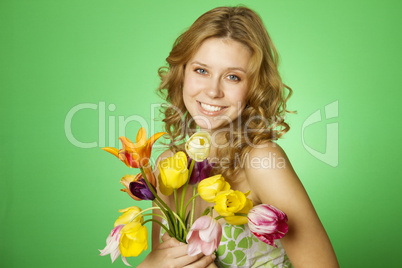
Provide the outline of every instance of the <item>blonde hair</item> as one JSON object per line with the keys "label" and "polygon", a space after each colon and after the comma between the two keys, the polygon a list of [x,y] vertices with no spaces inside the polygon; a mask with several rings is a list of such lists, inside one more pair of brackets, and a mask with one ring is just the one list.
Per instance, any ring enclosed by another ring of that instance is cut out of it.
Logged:
{"label": "blonde hair", "polygon": [[236,159],[242,161],[250,148],[249,144],[260,144],[266,141],[276,140],[288,131],[290,127],[284,120],[286,112],[286,103],[293,91],[283,83],[278,71],[278,55],[273,43],[260,18],[254,11],[243,6],[235,7],[218,7],[207,12],[198,18],[191,27],[177,38],[167,59],[168,67],[160,67],[158,73],[162,80],[158,90],[170,105],[164,107],[162,111],[164,115],[165,130],[170,136],[170,149],[175,152],[182,149],[179,142],[183,142],[187,135],[191,135],[197,127],[191,116],[187,111],[183,101],[182,88],[185,66],[205,40],[209,38],[226,38],[234,40],[243,44],[250,48],[252,52],[248,73],[249,89],[247,97],[247,104],[241,116],[240,121],[249,123],[245,129],[244,124],[238,124],[231,136],[228,130],[225,134],[227,140],[231,139],[232,145],[218,150],[217,157],[227,156],[229,165],[217,165],[213,173],[222,173],[226,179],[237,173],[241,167],[236,164]]}

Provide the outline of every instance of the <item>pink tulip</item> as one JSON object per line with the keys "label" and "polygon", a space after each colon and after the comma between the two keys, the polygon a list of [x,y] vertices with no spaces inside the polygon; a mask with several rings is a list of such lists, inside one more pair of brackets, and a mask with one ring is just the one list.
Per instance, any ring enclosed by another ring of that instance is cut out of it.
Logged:
{"label": "pink tulip", "polygon": [[187,253],[190,257],[198,254],[202,252],[205,255],[210,255],[218,248],[222,235],[222,228],[220,224],[214,219],[209,216],[202,216],[195,221],[190,230],[186,238],[188,244],[188,248]]}
{"label": "pink tulip", "polygon": [[[106,246],[103,250],[99,250],[101,256],[106,256],[104,255],[110,254],[112,262],[112,263],[117,259],[120,254],[119,245],[121,235],[120,233],[121,229],[126,225],[122,224],[124,225],[118,225],[114,228],[112,230],[107,238],[106,242]],[[131,266],[127,261],[125,257],[122,256],[122,260],[126,266]]]}
{"label": "pink tulip", "polygon": [[271,205],[263,204],[256,206],[249,211],[248,216],[248,225],[251,232],[260,240],[274,247],[277,247],[274,242],[275,239],[279,239],[283,237],[288,232],[287,217],[285,213]]}

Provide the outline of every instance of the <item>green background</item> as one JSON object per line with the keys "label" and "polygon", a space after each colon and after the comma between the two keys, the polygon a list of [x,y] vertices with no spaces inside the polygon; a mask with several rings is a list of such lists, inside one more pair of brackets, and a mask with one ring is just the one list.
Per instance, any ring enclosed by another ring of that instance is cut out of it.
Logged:
{"label": "green background", "polygon": [[[120,209],[133,205],[150,206],[148,202],[135,202],[120,190],[119,179],[127,173],[135,173],[139,170],[130,170],[114,157],[98,149],[103,146],[118,146],[119,126],[128,137],[134,137],[140,125],[146,126],[148,132],[161,131],[160,121],[150,121],[157,113],[157,105],[161,102],[154,92],[158,84],[157,68],[163,65],[176,37],[201,14],[219,5],[245,4],[260,14],[280,54],[280,69],[285,83],[292,87],[294,94],[289,103],[290,108],[299,112],[288,117],[292,129],[279,144],[284,148],[309,194],[330,237],[342,267],[397,267],[400,259],[401,223],[401,172],[399,167],[401,142],[399,136],[401,58],[400,11],[402,6],[400,1],[238,1],[198,1],[191,4],[187,1],[82,0],[26,1],[2,0],[0,4],[0,103],[1,118],[0,243],[0,267],[124,267],[121,258],[111,265],[110,256],[100,258],[98,250],[102,248]],[[325,153],[327,123],[338,124],[339,162],[334,168],[310,154],[302,144],[302,131],[306,145],[318,151]],[[315,112],[338,100],[338,117],[318,122],[303,130],[302,124]],[[77,104],[87,108],[76,112],[70,124],[73,137],[93,148],[81,148],[68,139],[65,129],[66,116]],[[145,257],[144,253],[136,258],[128,258],[133,267]],[[154,158],[163,150],[155,147]]]}

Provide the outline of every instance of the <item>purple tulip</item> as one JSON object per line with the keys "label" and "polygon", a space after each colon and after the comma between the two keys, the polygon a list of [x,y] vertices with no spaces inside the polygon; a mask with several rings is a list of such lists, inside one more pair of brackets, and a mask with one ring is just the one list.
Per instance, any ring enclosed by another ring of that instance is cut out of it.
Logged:
{"label": "purple tulip", "polygon": [[[153,200],[156,198],[155,197],[148,186],[143,178],[140,179],[136,181],[130,182],[129,187],[131,193],[136,197],[142,200]],[[154,191],[156,192],[156,188],[151,184],[151,187],[152,185]]]}
{"label": "purple tulip", "polygon": [[188,245],[187,254],[190,256],[194,256],[202,252],[205,255],[210,255],[218,248],[222,235],[222,228],[219,222],[209,216],[202,216],[195,221],[190,230],[186,238]]}
{"label": "purple tulip", "polygon": [[287,217],[285,213],[271,205],[262,204],[256,206],[249,211],[248,216],[248,225],[251,232],[260,240],[274,247],[277,247],[274,242],[275,239],[280,239],[288,232]]}
{"label": "purple tulip", "polygon": [[[194,185],[197,184],[204,179],[208,177],[209,177],[211,171],[214,165],[214,163],[209,163],[207,159],[205,159],[201,162],[195,162],[194,165],[190,178],[189,183],[190,185]],[[192,160],[189,156],[187,156],[188,162],[188,169],[190,169],[190,167]]]}

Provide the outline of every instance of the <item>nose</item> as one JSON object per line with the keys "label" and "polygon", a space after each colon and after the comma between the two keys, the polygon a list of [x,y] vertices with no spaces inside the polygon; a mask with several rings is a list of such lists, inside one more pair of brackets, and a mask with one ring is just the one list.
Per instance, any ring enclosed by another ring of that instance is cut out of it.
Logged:
{"label": "nose", "polygon": [[206,95],[207,95],[211,98],[220,98],[224,96],[224,91],[223,93],[221,81],[219,78],[213,78],[215,79],[211,79],[209,84],[205,89]]}

